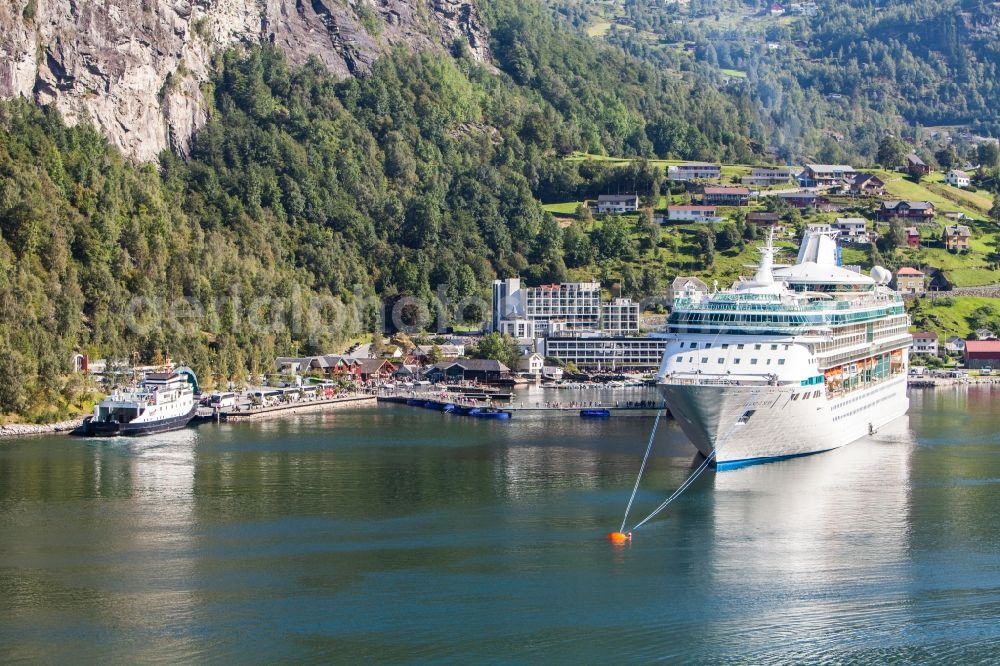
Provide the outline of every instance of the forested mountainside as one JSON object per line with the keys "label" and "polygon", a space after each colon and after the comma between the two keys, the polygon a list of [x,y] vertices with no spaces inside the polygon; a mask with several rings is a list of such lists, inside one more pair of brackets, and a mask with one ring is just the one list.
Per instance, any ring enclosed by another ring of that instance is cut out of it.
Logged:
{"label": "forested mountainside", "polygon": [[1000,137],[1000,4],[983,0],[850,0],[823,4],[822,10],[808,21],[809,54],[818,60],[803,73],[802,81],[832,92],[893,101],[907,121],[926,125],[968,125],[978,131]]}
{"label": "forested mountainside", "polygon": [[[192,139],[189,157],[164,152],[158,163],[134,164],[87,122],[68,127],[55,109],[16,99],[0,107],[0,410],[42,420],[60,415],[82,398],[81,388],[66,378],[72,353],[82,350],[94,358],[155,360],[169,354],[194,366],[207,384],[266,370],[278,354],[327,351],[376,327],[377,297],[391,303],[403,294],[429,299],[439,287],[451,301],[487,294],[492,277],[519,273],[531,279],[561,279],[573,267],[596,274],[627,262],[635,249],[631,223],[608,224],[591,237],[576,230],[564,233],[538,200],[568,200],[625,187],[655,197],[661,175],[640,163],[622,171],[557,159],[571,150],[638,155],[652,153],[705,159],[752,160],[761,139],[749,101],[668,73],[561,28],[539,4],[496,1],[483,8],[493,34],[494,67],[483,65],[459,41],[451,58],[432,51],[392,50],[361,76],[340,78],[316,59],[294,66],[277,46],[256,46],[222,53],[213,58],[207,123]],[[651,292],[664,276],[650,273],[644,283]]]}
{"label": "forested mountainside", "polygon": [[692,0],[688,3],[662,3],[655,0],[629,0],[607,3],[594,0],[553,0],[552,7],[560,18],[667,70],[698,72],[721,88],[750,96],[771,146],[784,160],[799,161],[806,159],[829,162],[874,160],[880,138],[888,132],[905,136],[916,144],[925,139],[920,126],[945,126],[993,136],[1000,136],[1000,93],[997,82],[1000,63],[1000,4],[975,0],[820,0],[813,2],[773,2],[762,0]]}

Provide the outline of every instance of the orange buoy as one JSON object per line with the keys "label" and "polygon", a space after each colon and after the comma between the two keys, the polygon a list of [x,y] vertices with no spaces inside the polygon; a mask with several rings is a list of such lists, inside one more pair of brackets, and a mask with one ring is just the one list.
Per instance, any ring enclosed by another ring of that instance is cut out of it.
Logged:
{"label": "orange buoy", "polygon": [[612,532],[607,535],[608,540],[615,544],[623,544],[627,542],[631,541],[631,532],[626,533],[616,532]]}

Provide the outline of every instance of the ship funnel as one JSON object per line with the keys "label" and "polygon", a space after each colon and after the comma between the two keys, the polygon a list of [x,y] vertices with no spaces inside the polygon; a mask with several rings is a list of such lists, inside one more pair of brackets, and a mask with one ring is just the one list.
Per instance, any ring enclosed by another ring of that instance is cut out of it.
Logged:
{"label": "ship funnel", "polygon": [[766,241],[765,245],[759,248],[761,255],[761,259],[755,275],[753,281],[755,285],[770,285],[775,283],[773,272],[774,256],[776,252],[774,245],[774,232],[772,227]]}

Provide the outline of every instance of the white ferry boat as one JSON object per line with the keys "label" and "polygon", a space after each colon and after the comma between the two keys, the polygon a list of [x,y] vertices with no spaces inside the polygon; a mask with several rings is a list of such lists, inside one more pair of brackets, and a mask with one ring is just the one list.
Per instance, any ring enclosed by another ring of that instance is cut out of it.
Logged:
{"label": "white ferry boat", "polygon": [[198,411],[195,398],[198,388],[196,374],[186,366],[172,371],[168,366],[167,371],[147,374],[136,388],[115,391],[95,407],[94,412],[83,424],[84,434],[91,436],[136,436],[168,431],[186,427]]}
{"label": "white ferry boat", "polygon": [[906,388],[909,347],[908,320],[901,297],[888,287],[892,273],[875,266],[870,277],[838,265],[836,232],[809,230],[805,234],[795,266],[775,267],[773,235],[761,249],[762,259],[753,279],[741,279],[730,288],[701,297],[677,297],[668,322],[668,344],[658,373],[657,386],[684,432],[706,458],[714,455],[717,468],[726,469],[830,450],[853,442],[905,414],[909,405]]}

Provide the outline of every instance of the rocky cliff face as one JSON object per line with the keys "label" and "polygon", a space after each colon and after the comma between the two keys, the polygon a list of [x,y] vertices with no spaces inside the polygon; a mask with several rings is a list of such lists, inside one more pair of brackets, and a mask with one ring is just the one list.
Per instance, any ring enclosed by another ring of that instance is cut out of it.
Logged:
{"label": "rocky cliff face", "polygon": [[459,38],[466,38],[474,58],[489,63],[488,35],[473,0],[8,0],[0,3],[0,97],[26,96],[44,104],[54,104],[70,123],[87,117],[127,154],[141,160],[152,159],[167,146],[185,154],[194,131],[206,120],[206,105],[200,84],[208,79],[211,54],[226,46],[270,42],[282,48],[292,62],[301,63],[314,55],[340,76],[365,72],[380,54],[397,45],[445,50]]}

